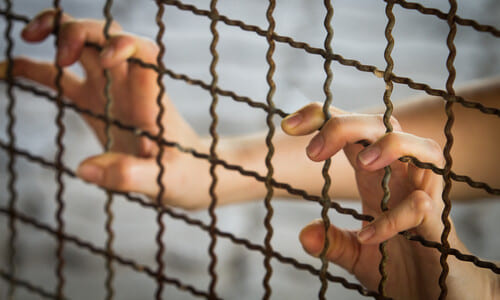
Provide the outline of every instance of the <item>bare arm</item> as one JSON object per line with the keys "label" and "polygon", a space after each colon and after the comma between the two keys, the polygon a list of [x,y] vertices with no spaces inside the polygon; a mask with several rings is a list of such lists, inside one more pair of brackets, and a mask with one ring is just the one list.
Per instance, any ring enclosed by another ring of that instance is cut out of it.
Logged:
{"label": "bare arm", "polygon": [[[495,174],[500,165],[498,151],[500,144],[500,119],[495,115],[486,115],[475,109],[468,109],[457,103],[453,108],[456,118],[452,131],[455,139],[452,151],[454,173],[467,175],[477,181],[483,181],[494,187],[500,186],[500,178]],[[290,183],[294,187],[306,190],[309,194],[320,195],[324,183],[321,171],[323,164],[312,162],[307,158],[305,149],[312,136],[290,137],[279,131],[273,140],[276,150],[273,160],[275,171],[274,177],[277,181]],[[394,115],[399,121],[404,130],[417,136],[430,138],[436,141],[443,147],[446,141],[443,130],[446,120],[443,98],[424,96],[411,99],[395,108]],[[263,142],[266,132],[246,137],[229,138],[224,141],[222,157],[234,163],[239,164],[250,170],[255,170],[264,176],[267,172],[264,161],[268,149]],[[334,156],[330,174],[333,179],[330,193],[332,197],[343,199],[358,199],[358,194],[353,171],[343,152]],[[458,89],[456,93],[471,101],[479,102],[486,106],[497,107],[500,102],[500,77],[479,81]],[[264,184],[249,178],[236,179],[233,171],[221,171],[222,178],[227,178],[227,182],[222,179],[221,185],[233,185],[227,195],[237,195],[226,202],[246,200],[264,197],[266,190]],[[485,191],[469,187],[466,183],[453,182],[452,199],[469,200],[490,196]],[[274,193],[278,196],[290,196],[286,190],[276,189]],[[379,108],[368,112],[382,113],[383,109]],[[249,191],[239,195],[237,191]]]}

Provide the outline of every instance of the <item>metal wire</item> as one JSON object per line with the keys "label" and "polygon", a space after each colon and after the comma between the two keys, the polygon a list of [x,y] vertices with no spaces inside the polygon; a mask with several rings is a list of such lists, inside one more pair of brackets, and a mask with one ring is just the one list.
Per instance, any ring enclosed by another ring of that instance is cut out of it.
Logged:
{"label": "metal wire", "polygon": [[[164,272],[164,258],[165,246],[163,241],[163,237],[165,230],[164,220],[164,211],[158,211],[156,220],[158,225],[158,231],[156,236],[157,250],[156,254],[157,270],[157,289],[155,295],[156,299],[161,300],[164,287],[161,278]],[[158,139],[160,139],[164,136],[165,130],[164,123],[163,123],[165,108],[163,102],[163,98],[165,94],[165,87],[163,83],[163,74],[158,72],[157,81],[157,85],[159,89],[156,101],[158,108],[158,113],[156,119],[156,124],[158,128]],[[156,23],[159,29],[156,38],[156,44],[158,45],[159,49],[156,61],[159,67],[164,67],[163,59],[165,52],[165,46],[162,39],[165,29],[165,25],[163,21],[164,10],[164,6],[157,1],[156,2],[158,8],[156,18]],[[163,177],[165,172],[165,168],[163,163],[164,149],[163,145],[157,142],[158,150],[156,161],[159,171],[156,181],[159,190],[156,199],[157,204],[161,207],[163,204],[163,199],[165,191],[165,187],[163,181]]]}
{"label": "metal wire", "polygon": [[272,291],[270,281],[273,274],[273,269],[271,265],[271,255],[273,248],[271,242],[274,231],[271,223],[274,211],[271,201],[273,197],[274,191],[272,184],[272,180],[274,173],[274,169],[272,160],[275,150],[272,139],[275,133],[275,126],[273,122],[273,112],[275,105],[273,99],[276,89],[276,85],[273,78],[276,67],[273,57],[275,50],[275,44],[271,37],[275,29],[276,23],[273,15],[276,4],[276,0],[269,0],[269,4],[266,13],[266,18],[269,24],[266,38],[268,45],[268,49],[266,53],[266,61],[269,66],[266,76],[266,81],[269,87],[266,99],[267,104],[270,109],[266,117],[266,122],[268,130],[265,140],[268,151],[265,160],[267,171],[265,182],[267,192],[264,200],[264,204],[266,209],[266,215],[264,221],[264,225],[266,229],[266,235],[264,240],[265,250],[264,264],[266,271],[263,281],[264,293],[263,299],[270,299]]}
{"label": "metal wire", "polygon": [[[401,234],[408,239],[419,243],[426,247],[433,248],[442,253],[446,252],[460,260],[472,263],[478,267],[488,269],[497,274],[500,274],[500,267],[492,262],[482,260],[475,256],[461,253],[459,250],[452,248],[446,249],[439,243],[425,240],[420,236],[406,232],[402,232]],[[139,198],[126,193],[115,191],[111,191],[115,194],[124,196],[132,202],[136,202],[142,206],[158,210],[163,210],[173,218],[184,220],[187,224],[197,226],[201,229],[207,231],[209,227],[203,224],[201,221],[190,218],[186,215],[174,212],[174,211],[166,207],[160,207],[156,204],[147,202]],[[32,154],[24,150],[16,148],[12,152],[32,162],[35,162],[43,166],[53,169],[55,168],[55,163],[47,161],[41,157]],[[216,228],[215,233],[223,237],[227,237],[237,244],[245,245],[250,250],[258,250],[264,254],[264,247],[260,247],[244,239],[239,238],[229,233],[226,233]],[[63,172],[67,175],[73,178],[77,178],[76,173],[63,165]],[[0,149],[9,150],[8,145],[0,140]],[[289,263],[284,261],[277,256],[276,252],[273,252],[273,256],[282,262]],[[367,221],[373,220],[373,216],[367,216]],[[319,271],[313,274],[319,275]],[[279,256],[282,258],[285,256]]]}
{"label": "metal wire", "polygon": [[[450,10],[447,14],[439,10],[403,0],[385,0],[388,20],[385,32],[387,44],[384,54],[386,67],[384,71],[356,60],[346,58],[333,52],[331,45],[333,34],[331,23],[333,8],[329,0],[324,0],[327,13],[324,22],[327,33],[323,49],[277,34],[273,14],[277,1],[270,0],[266,15],[270,27],[265,29],[220,15],[216,8],[217,0],[211,0],[210,10],[203,10],[176,0],[156,0],[158,7],[156,21],[159,29],[156,39],[159,51],[155,65],[131,57],[128,62],[157,72],[158,96],[157,134],[142,130],[114,119],[111,115],[112,101],[110,72],[104,71],[106,82],[104,93],[106,100],[105,114],[97,114],[63,100],[62,69],[56,61],[57,74],[55,80],[56,96],[15,80],[12,76],[12,52],[13,42],[10,36],[13,20],[28,22],[28,17],[12,13],[11,0],[5,0],[7,7],[0,12],[8,20],[5,35],[7,46],[6,54],[8,65],[6,80],[9,103],[7,108],[8,122],[7,128],[8,142],[0,142],[0,147],[9,153],[8,171],[9,175],[8,189],[10,197],[7,207],[0,207],[0,213],[9,217],[9,265],[7,271],[0,270],[0,277],[10,282],[8,296],[13,298],[15,286],[20,286],[42,297],[53,299],[64,299],[64,245],[67,241],[106,259],[106,299],[112,299],[114,294],[112,283],[114,275],[112,263],[117,263],[149,276],[157,281],[156,299],[161,299],[164,284],[170,284],[195,296],[219,300],[215,289],[217,281],[215,246],[218,238],[225,238],[252,251],[257,251],[264,255],[264,264],[266,271],[263,281],[265,299],[270,298],[272,290],[270,280],[273,273],[271,259],[304,270],[321,279],[320,299],[325,299],[328,282],[335,282],[362,295],[380,299],[390,299],[385,296],[385,285],[387,274],[384,266],[387,258],[382,243],[380,248],[382,255],[379,269],[382,276],[377,292],[367,290],[358,284],[350,283],[346,279],[329,273],[326,255],[329,244],[327,232],[330,226],[328,211],[331,205],[338,213],[348,214],[359,220],[370,221],[374,218],[343,207],[328,198],[331,181],[329,174],[330,160],[324,163],[322,172],[325,182],[321,196],[311,195],[286,183],[275,181],[272,160],[274,149],[272,141],[275,130],[272,120],[275,114],[285,118],[288,114],[274,106],[273,98],[276,88],[273,78],[275,67],[273,56],[276,42],[283,43],[311,54],[323,56],[326,78],[323,88],[326,99],[322,108],[327,120],[330,116],[328,111],[332,101],[330,87],[333,76],[331,70],[332,61],[370,73],[383,79],[386,85],[384,124],[388,132],[392,131],[390,120],[393,108],[390,99],[394,83],[403,84],[410,88],[423,91],[430,95],[439,96],[446,101],[445,109],[448,119],[444,129],[447,141],[443,154],[446,160],[445,168],[440,168],[409,156],[401,157],[400,161],[410,163],[443,176],[445,183],[443,198],[445,205],[442,215],[443,229],[440,243],[429,241],[408,232],[401,232],[403,236],[424,246],[436,249],[441,253],[440,262],[442,270],[439,280],[441,291],[440,300],[447,296],[446,278],[448,273],[447,257],[451,255],[500,275],[500,269],[495,263],[481,260],[475,256],[461,253],[458,249],[450,248],[448,237],[451,227],[448,217],[451,209],[451,203],[449,197],[452,181],[466,182],[471,187],[481,189],[491,194],[500,195],[500,189],[453,172],[450,152],[453,142],[452,128],[454,117],[452,108],[454,103],[492,115],[500,116],[500,109],[486,106],[455,95],[453,84],[456,74],[453,64],[456,53],[454,42],[457,24],[471,27],[477,31],[488,33],[495,37],[500,37],[500,31],[493,26],[481,24],[474,20],[462,18],[456,15],[457,6],[455,0],[450,0]],[[159,190],[155,203],[147,202],[140,198],[123,192],[109,191],[105,206],[107,217],[105,227],[107,235],[106,248],[102,249],[64,232],[64,174],[74,178],[76,174],[63,164],[65,127],[63,121],[66,108],[104,122],[106,130],[106,151],[110,151],[112,126],[135,133],[140,138],[144,137],[156,143],[159,149],[156,161],[159,168],[157,179]],[[449,53],[446,63],[449,74],[446,84],[446,91],[432,88],[428,85],[393,73],[394,62],[390,56],[395,43],[391,34],[395,21],[392,11],[395,3],[403,8],[445,19],[450,27],[447,42]],[[269,45],[265,58],[269,66],[266,78],[269,88],[265,103],[219,88],[216,68],[218,60],[217,45],[219,37],[216,26],[219,22],[264,36]],[[273,250],[271,243],[273,228],[271,222],[273,214],[272,200],[274,188],[284,189],[291,194],[323,205],[321,214],[325,227],[325,243],[320,256],[322,264],[320,270]],[[220,159],[215,151],[219,138],[216,129],[218,121],[216,110],[219,94],[267,112],[267,124],[269,129],[266,139],[267,153],[265,162],[267,169],[266,176]],[[215,209],[218,200],[215,192],[217,184],[216,167],[232,170],[266,184],[267,193],[264,202],[267,211],[264,223],[267,232],[263,245],[258,245],[218,229]],[[212,78],[211,84],[164,67],[163,59],[165,48],[162,39],[165,27],[162,19],[165,5],[170,5],[211,19],[210,27],[212,34],[210,71]],[[212,99],[210,114],[212,118],[210,133],[212,140],[209,153],[203,153],[164,138],[164,92],[163,75],[203,88],[210,92]],[[197,158],[209,161],[212,180],[209,192],[212,200],[208,209],[211,221],[209,225],[162,205],[165,189],[163,181],[164,168],[163,161],[165,147],[173,148]],[[177,279],[165,275],[163,258],[164,246],[162,239],[165,228],[163,222],[164,214],[210,233],[211,240],[208,252],[211,259],[209,270],[211,278],[208,292],[200,290]],[[113,216],[112,207],[113,195],[122,195],[129,201],[156,210],[159,229],[157,235],[156,271],[127,258],[115,255],[112,248],[114,236],[112,228]],[[49,100],[57,105],[57,115],[55,120],[58,130],[56,139],[57,151],[54,162],[50,162],[29,152],[16,147],[14,127],[16,121],[14,110],[16,102],[13,92],[14,86]],[[28,282],[15,277],[14,257],[17,221],[28,224],[48,233],[57,239],[56,293],[52,294]],[[15,188],[17,175],[14,167],[17,155],[56,171],[57,193],[56,228],[52,228],[17,211],[15,206],[17,195]],[[381,210],[387,210],[387,202],[390,198],[389,183],[391,170],[387,167],[382,184],[384,196],[381,202]],[[55,47],[60,44],[59,35],[62,12],[60,1],[54,0],[55,15]],[[112,0],[107,0],[103,10],[106,20],[103,32],[107,40],[112,21],[111,8]],[[102,45],[87,43],[86,47],[102,50]]]}
{"label": "metal wire", "polygon": [[[260,175],[256,172],[247,170],[238,165],[230,164],[221,158],[213,161],[226,169],[236,171],[242,175],[252,177],[258,181],[265,182],[265,177]],[[182,146],[181,144],[164,139],[161,139],[161,144],[167,147],[174,148],[184,153],[190,154],[194,157],[199,159],[210,160],[210,155],[195,150],[191,148]],[[272,183],[274,187],[285,189],[292,195],[297,195],[302,197],[306,200],[317,202],[321,202],[321,197],[308,194],[306,191],[293,188],[289,184],[278,182],[273,179]],[[475,262],[481,262],[481,260],[475,256],[462,254],[460,251],[450,251],[460,260],[472,262],[479,267],[487,268],[496,273],[500,273],[500,270],[494,263],[488,262],[478,264]],[[113,119],[111,123],[118,128],[135,132],[138,136],[142,136],[154,141],[159,141],[157,136],[147,131],[143,131],[133,126],[125,124]],[[339,213],[351,215],[354,218],[361,221],[373,221],[373,216],[358,213],[356,210],[341,207],[337,202],[332,202],[332,207],[336,209]],[[14,86],[41,96],[45,99],[54,102],[55,97],[46,92],[29,85],[14,81]],[[64,103],[65,107],[87,116],[94,118],[106,123],[106,116],[102,114],[96,114],[89,110],[80,108],[72,103]],[[444,170],[434,166],[435,170],[430,163],[421,162],[413,157],[405,156],[399,159],[403,162],[410,162],[420,167],[433,170],[437,174],[442,175]],[[411,235],[413,240],[418,242],[427,247],[431,247],[443,252],[448,252],[442,248],[441,244],[428,241],[420,237]]]}
{"label": "metal wire", "polygon": [[[113,103],[111,92],[112,80],[110,71],[106,69],[103,72],[105,79],[104,95],[106,99],[105,112],[107,119],[105,126],[105,133],[106,137],[105,148],[105,152],[110,151],[113,143],[111,132],[111,124],[108,119],[111,119],[111,111]],[[113,196],[111,192],[106,192],[106,200],[104,208],[106,215],[105,229],[107,237],[106,244],[106,251],[109,253],[113,253],[114,232],[112,227],[114,218],[112,207],[113,203]],[[106,299],[109,300],[113,299],[114,295],[113,283],[114,277],[114,270],[112,260],[106,257],[106,277],[105,281],[106,295]],[[103,29],[103,34],[106,40],[109,41],[110,35],[110,28],[113,21],[113,17],[111,13],[111,9],[113,4],[113,0],[106,0],[103,11],[105,18],[105,25]]]}
{"label": "metal wire", "polygon": [[[326,275],[328,268],[329,262],[327,255],[330,246],[330,242],[328,233],[331,223],[328,214],[328,212],[331,206],[331,201],[329,196],[329,192],[331,185],[331,178],[329,172],[331,164],[331,160],[329,157],[324,163],[322,170],[322,176],[324,180],[322,191],[321,206],[322,204],[321,216],[324,228],[324,245],[319,257],[321,261],[320,277],[321,285],[319,293],[319,299],[326,299],[326,292],[328,287],[328,283],[326,279]],[[323,86],[323,91],[325,95],[325,100],[323,106],[323,112],[325,120],[329,120],[331,116],[330,111],[332,100],[331,85],[333,78],[333,74],[331,70],[331,61],[326,59],[323,66],[326,76]],[[327,34],[324,43],[325,50],[330,56],[333,52],[332,46],[333,34],[332,21],[334,10],[330,0],[324,0],[324,4],[326,11],[326,15],[323,24]]]}
{"label": "metal wire", "polygon": [[[385,30],[385,35],[387,43],[384,53],[384,57],[386,62],[386,68],[384,72],[384,79],[386,87],[384,92],[383,99],[386,109],[383,116],[383,122],[386,129],[386,133],[391,133],[393,129],[391,118],[393,110],[393,105],[391,99],[393,88],[393,83],[390,79],[394,66],[394,62],[391,55],[394,47],[394,39],[392,35],[392,31],[395,25],[395,17],[393,13],[394,2],[388,0],[385,11],[388,21]],[[378,287],[379,294],[386,295],[386,291],[385,289],[388,277],[386,266],[388,258],[388,254],[386,249],[387,241],[385,241],[379,244],[379,250],[382,255],[379,266],[379,272],[381,276]],[[391,196],[389,184],[392,173],[392,169],[389,165],[384,168],[384,175],[381,184],[382,189],[384,193],[383,197],[381,201],[380,207],[383,212],[388,210],[388,202]]]}
{"label": "metal wire", "polygon": [[218,119],[216,108],[219,100],[216,91],[218,80],[218,76],[216,69],[219,58],[217,50],[217,46],[219,39],[219,34],[216,27],[218,11],[216,7],[217,5],[217,0],[211,0],[210,4],[211,18],[210,28],[212,36],[212,40],[210,46],[210,52],[212,56],[212,60],[210,66],[210,73],[212,77],[212,81],[210,87],[210,92],[212,99],[210,107],[210,114],[212,121],[209,129],[211,138],[210,153],[210,170],[209,170],[212,181],[209,190],[211,201],[208,210],[211,219],[209,232],[211,240],[208,251],[211,260],[208,268],[211,279],[209,286],[209,291],[212,298],[216,297],[216,286],[218,278],[216,273],[217,257],[215,250],[217,242],[217,237],[215,233],[215,230],[217,222],[217,216],[215,210],[218,200],[216,190],[218,179],[216,172],[217,164],[212,160],[218,158],[217,151],[216,151],[219,139],[217,131]]}
{"label": "metal wire", "polygon": [[[55,79],[55,85],[57,92],[56,99],[57,109],[58,109],[55,121],[58,130],[56,138],[57,149],[56,158],[56,176],[57,188],[56,197],[57,207],[55,215],[57,226],[57,246],[56,250],[57,262],[56,266],[57,284],[57,294],[58,298],[64,297],[64,283],[65,285],[64,266],[65,262],[63,257],[64,245],[63,235],[64,229],[64,225],[63,214],[65,206],[63,195],[65,186],[62,177],[62,173],[63,157],[65,148],[63,139],[65,131],[65,126],[63,122],[64,115],[63,96],[64,94],[62,84],[63,70],[57,61],[57,57],[56,55],[55,65],[57,72]],[[59,0],[54,0],[53,5],[56,11],[56,14],[54,18],[55,46],[57,50],[60,43],[60,36],[59,32],[61,27],[62,13]],[[59,55],[59,50],[56,54]]]}
{"label": "metal wire", "polygon": [[[64,298],[58,298],[56,295],[49,292],[40,287],[34,285],[30,282],[26,280],[20,279],[13,276],[10,271],[6,271],[0,268],[0,278],[1,278],[9,282],[9,284],[22,287],[31,292],[43,298],[50,299],[66,299]],[[10,212],[9,208],[9,218],[15,218],[13,214],[15,211]]]}
{"label": "metal wire", "polygon": [[[448,13],[445,13],[437,9],[425,7],[419,3],[409,2],[401,0],[383,0],[387,2],[392,1],[404,8],[418,11],[423,14],[430,15],[434,15],[441,19],[446,20],[448,19]],[[496,37],[500,37],[500,30],[490,25],[481,24],[474,20],[462,18],[455,14],[454,22],[460,25],[473,27],[476,31],[481,32],[487,32],[491,34]]]}
{"label": "metal wire", "polygon": [[[432,88],[428,84],[417,82],[409,78],[397,75],[393,73],[390,80],[396,83],[406,85],[412,89],[423,91],[429,95],[439,97],[446,101],[456,102],[467,108],[475,109],[487,114],[491,114],[500,117],[500,108],[488,107],[478,102],[468,100],[461,96],[451,95],[443,90]],[[342,65],[353,67],[360,71],[374,74],[376,77],[383,78],[384,72],[375,66],[362,63],[356,60],[344,58],[342,55],[336,54],[328,55],[323,49],[313,47],[303,42],[298,42],[289,37],[279,35],[275,33],[272,38],[279,42],[286,43],[295,48],[302,49],[311,54],[319,55],[328,60],[336,61]],[[161,70],[155,65],[146,63],[138,59],[132,58],[128,62],[136,63],[146,68],[154,69],[159,72],[163,72],[174,79],[185,81],[190,84],[197,85],[209,91],[210,85],[198,79],[192,78],[184,74],[177,73],[167,68]],[[230,26],[237,26],[244,30],[254,32],[262,36],[266,36],[266,31],[255,26],[246,24],[240,21],[229,19],[223,15],[219,15],[218,19]],[[245,102],[252,107],[258,107],[264,109],[268,109],[266,104],[253,101],[248,97],[240,96],[231,91],[221,89],[217,89],[217,93],[221,95],[230,97],[239,102]],[[205,10],[201,10],[191,5],[186,5],[174,0],[161,0],[163,3],[176,6],[180,9],[190,10],[195,14],[208,16],[210,12]],[[12,19],[26,22],[30,22],[28,17],[16,14],[12,14]],[[285,118],[287,114],[277,109],[276,113]],[[0,10],[0,15],[6,15],[5,10]],[[93,45],[89,43],[89,45],[100,47],[97,45]]]}
{"label": "metal wire", "polygon": [[[125,197],[129,201],[137,203],[144,207],[150,208],[156,211],[161,210],[173,218],[185,221],[187,224],[195,226],[205,231],[210,232],[210,226],[205,224],[201,221],[190,217],[185,214],[177,212],[167,207],[162,207],[155,203],[148,202],[138,197],[127,193],[115,191],[111,191],[116,195],[120,195]],[[131,260],[123,258],[114,254],[108,253],[74,236],[66,234],[63,238],[79,245],[84,245],[83,247],[93,252],[99,253],[103,256],[109,256],[121,264],[131,267],[140,272],[144,272],[153,277],[158,273],[151,270],[147,270],[145,266],[139,265]],[[381,297],[376,292],[370,291],[358,284],[349,282],[344,278],[327,273],[326,276],[329,281],[339,283],[346,288],[357,291],[364,296],[374,297],[376,299],[390,299]],[[246,239],[237,237],[230,233],[215,228],[214,232],[220,237],[228,239],[235,244],[241,245],[252,251],[257,251],[265,255],[266,251],[265,247],[260,245],[255,244]],[[319,270],[308,264],[302,263],[293,258],[285,256],[280,253],[273,250],[271,254],[275,259],[285,264],[291,265],[298,269],[307,271],[313,275],[319,276]],[[14,149],[14,153],[30,161],[35,162],[51,169],[55,168],[55,163],[48,161],[41,157],[32,154],[27,151],[19,149]],[[54,235],[53,230],[34,219],[17,212],[13,216],[20,219],[23,222],[44,230]],[[63,170],[64,174],[73,178],[77,178],[76,173],[63,165]],[[6,144],[0,141],[0,147],[5,149],[9,148]],[[0,207],[0,213],[7,214],[7,209]],[[174,282],[170,282],[176,285],[180,290],[184,289]],[[168,283],[169,281],[163,276],[163,281]]]}
{"label": "metal wire", "polygon": [[[443,151],[443,155],[445,159],[445,164],[443,178],[445,183],[442,195],[444,206],[441,217],[444,228],[441,237],[441,243],[445,249],[449,248],[448,236],[451,230],[451,224],[449,219],[449,215],[451,210],[451,204],[450,195],[452,184],[450,172],[453,161],[451,155],[451,150],[454,140],[451,130],[454,122],[453,103],[448,101],[445,106],[445,110],[447,117],[447,121],[444,128],[444,132],[446,137],[446,143]],[[457,9],[457,4],[456,0],[449,0],[450,8],[447,20],[450,29],[446,41],[449,52],[448,57],[446,61],[446,65],[449,75],[446,82],[446,91],[453,96],[454,92],[453,84],[456,76],[456,71],[454,67],[454,60],[456,56],[456,48],[454,44],[454,40],[457,30],[454,20]],[[445,252],[440,255],[440,263],[442,271],[439,277],[439,285],[441,289],[439,300],[446,298],[448,291],[446,283],[446,279],[449,272],[449,267],[447,261],[448,253]]]}
{"label": "metal wire", "polygon": [[[353,67],[360,71],[371,73],[378,77],[383,78],[384,72],[372,65],[364,64],[357,60],[345,58],[341,54],[327,53],[324,49],[313,47],[306,43],[296,41],[290,37],[278,35],[275,32],[272,37],[278,42],[287,43],[293,48],[302,49],[308,53],[322,56],[325,59],[335,61],[345,66]],[[427,84],[416,82],[409,78],[391,74],[391,80],[396,83],[404,84],[415,90],[421,90],[432,96],[439,96],[445,100],[459,103],[465,107],[479,110],[486,114],[493,114],[500,117],[500,109],[485,106],[477,102],[467,100],[460,96],[450,95],[446,91],[432,88]],[[254,32],[261,36],[266,36],[266,30],[259,28],[258,26],[245,24],[244,22],[237,20],[233,20],[223,15],[219,15],[219,20],[230,26],[236,26],[243,30],[247,31]],[[192,5],[185,4],[176,0],[161,0],[164,4],[173,5],[182,10],[186,10],[190,11],[194,14],[199,15],[208,16],[209,12],[198,8]]]}

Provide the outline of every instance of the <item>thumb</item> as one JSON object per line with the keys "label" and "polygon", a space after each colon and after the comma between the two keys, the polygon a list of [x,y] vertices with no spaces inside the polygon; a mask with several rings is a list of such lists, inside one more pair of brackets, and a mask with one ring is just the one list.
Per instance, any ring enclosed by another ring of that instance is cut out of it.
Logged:
{"label": "thumb", "polygon": [[[360,253],[360,244],[354,232],[340,229],[332,225],[328,230],[329,247],[326,255],[327,259],[340,266],[352,273]],[[299,239],[306,252],[313,256],[318,257],[321,253],[324,247],[325,235],[324,224],[322,220],[319,219],[312,222],[302,229],[299,236]]]}
{"label": "thumb", "polygon": [[88,158],[81,163],[77,170],[77,176],[88,182],[93,183],[110,190],[131,192],[135,192],[145,194],[149,196],[155,196],[158,190],[156,179],[159,171],[158,167],[153,159],[138,158],[129,154],[109,152]]}

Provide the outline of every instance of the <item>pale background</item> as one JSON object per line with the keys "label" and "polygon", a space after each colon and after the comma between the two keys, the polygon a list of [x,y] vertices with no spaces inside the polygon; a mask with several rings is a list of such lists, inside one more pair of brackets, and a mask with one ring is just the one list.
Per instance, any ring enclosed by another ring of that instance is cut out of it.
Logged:
{"label": "pale background", "polygon": [[[433,16],[425,16],[396,5],[395,48],[393,53],[395,73],[443,89],[447,74],[445,62],[448,52],[445,41],[448,29],[446,22]],[[334,1],[335,11],[333,22],[335,33],[333,47],[335,52],[384,69],[385,27],[385,2],[369,0],[347,1]],[[219,62],[219,86],[264,103],[268,88],[265,79],[268,66],[265,61],[267,46],[265,38],[220,23]],[[167,6],[165,16],[167,53],[164,62],[173,70],[210,82],[209,66],[211,58],[208,48],[211,38],[208,19]],[[275,103],[285,111],[291,112],[312,100],[324,100],[322,89],[324,74],[321,58],[278,42],[275,57],[277,65],[275,80],[277,84]],[[210,239],[206,233],[167,217],[165,238],[166,248],[166,273],[205,291],[210,279],[207,272],[209,261],[207,250]],[[220,296],[229,299],[255,299],[262,298],[263,258],[258,252],[251,252],[220,238],[217,246],[219,279],[217,290]],[[118,198],[114,205],[116,241],[114,246],[118,254],[135,259],[154,268],[156,224],[154,212]],[[454,204],[452,214],[461,237],[474,254],[490,260],[500,260],[500,238],[498,233],[500,208],[498,199],[471,204]],[[100,190],[65,176],[66,190],[64,196],[66,207],[64,214],[67,231],[104,248],[105,196]],[[54,121],[56,109],[44,99],[16,90],[17,146],[52,160],[56,149],[54,144],[56,132]],[[56,285],[55,268],[55,239],[44,233],[17,222],[18,234],[16,260],[18,276],[52,291]],[[458,53],[455,65],[457,69],[457,83],[500,74],[500,41],[487,33],[478,33],[469,27],[459,26],[456,41]],[[54,172],[19,158],[16,167],[18,175],[19,210],[55,227],[55,196]],[[320,216],[320,205],[303,201],[288,202],[276,199],[273,203],[275,209],[273,247],[288,256],[319,266],[319,262],[304,253],[297,239],[299,230],[311,220]],[[322,1],[290,0],[278,2],[275,14],[277,32],[322,48],[325,35],[322,23],[325,13]],[[67,243],[66,248],[66,295],[72,299],[104,299],[104,259]],[[334,62],[333,101],[339,107],[352,110],[381,105],[384,88],[384,80]],[[250,204],[218,208],[219,227],[262,245],[265,234],[263,223],[265,209],[261,200]],[[176,106],[200,134],[208,134],[210,96],[208,91],[166,78],[167,89]],[[274,299],[301,299],[316,298],[320,281],[306,272],[273,261],[274,275],[271,281]],[[242,134],[266,130],[265,113],[222,96],[218,109],[221,134]],[[115,17],[127,31],[153,38],[157,34],[154,19],[156,8],[153,1],[116,1],[112,11]],[[64,160],[73,170],[84,157],[101,152],[101,148],[76,114],[67,110]],[[154,279],[115,264],[117,273],[115,283],[116,299],[152,299],[156,288]],[[219,13],[265,28],[267,1],[219,0]],[[500,27],[500,3],[495,0],[459,1],[458,15]],[[62,4],[67,12],[77,17],[102,18],[103,1],[68,0]],[[15,53],[46,59],[53,58],[53,40],[39,46],[27,45],[16,38]],[[15,0],[14,12],[30,16],[51,5],[51,1]],[[0,206],[5,207],[8,200],[7,183],[7,154],[0,150]],[[362,299],[360,295],[332,282],[327,293],[329,298],[344,299]],[[6,268],[7,216],[0,215],[0,267]],[[0,84],[0,139],[7,141],[5,84]],[[332,212],[330,216],[337,226],[356,228],[360,225],[349,217]],[[409,96],[423,94],[396,84],[393,99],[397,104]],[[166,284],[165,297],[171,299],[192,299],[192,295]],[[420,2],[447,11],[447,0]],[[16,292],[17,299],[39,299],[20,288]],[[330,272],[355,280],[338,267],[330,266]],[[209,221],[206,212],[192,213],[193,217]],[[209,1],[191,1],[201,8],[208,9]],[[0,298],[5,297],[6,283],[0,280]],[[4,58],[6,43],[3,38],[0,44],[0,57]],[[21,27],[18,22],[13,34],[18,38]],[[342,205],[359,208],[359,204],[343,202]],[[5,22],[2,18],[0,32],[5,32]]]}

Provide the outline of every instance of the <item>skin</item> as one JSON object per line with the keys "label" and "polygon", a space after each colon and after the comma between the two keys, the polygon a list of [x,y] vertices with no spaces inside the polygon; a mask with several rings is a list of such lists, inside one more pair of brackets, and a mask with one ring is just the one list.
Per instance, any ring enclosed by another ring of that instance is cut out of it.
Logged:
{"label": "skin", "polygon": [[[365,224],[361,232],[346,231],[332,226],[327,234],[331,244],[327,257],[356,275],[367,288],[376,289],[379,280],[378,265],[379,258],[378,243],[389,239],[388,250],[391,259],[387,267],[390,274],[387,290],[390,296],[405,299],[433,299],[440,292],[436,282],[440,272],[439,253],[397,236],[398,231],[411,230],[429,240],[440,241],[443,179],[430,171],[397,161],[399,156],[410,155],[439,166],[443,166],[442,149],[445,141],[443,133],[434,129],[443,127],[446,119],[441,98],[423,97],[395,109],[394,133],[386,134],[380,114],[353,114],[332,107],[333,118],[312,138],[325,121],[319,104],[310,104],[282,121],[283,132],[274,139],[276,151],[273,161],[276,179],[316,195],[320,194],[323,184],[321,173],[322,164],[316,163],[332,157],[334,167],[330,170],[334,181],[331,191],[333,198],[362,199],[363,212],[377,218],[370,224]],[[86,73],[83,79],[65,70],[62,83],[65,96],[80,107],[102,114],[105,106],[103,69],[109,69],[113,78],[112,95],[114,102],[111,113],[113,118],[155,134],[158,130],[156,123],[158,90],[156,72],[125,62],[132,57],[155,64],[158,48],[152,41],[123,32],[118,24],[113,24],[108,42],[103,35],[103,22],[94,20],[76,20],[64,14],[62,23],[56,61],[62,68],[79,62]],[[156,162],[157,147],[155,143],[114,127],[111,132],[113,144],[109,152],[90,157],[81,163],[77,172],[82,179],[109,189],[142,193],[156,200],[158,168]],[[453,130],[456,139],[452,154],[454,158],[453,170],[494,186],[500,183],[497,173],[498,159],[496,152],[500,143],[496,129],[500,126],[499,118],[455,105],[456,120]],[[210,184],[209,162],[167,147],[162,160],[167,167],[162,181],[168,187],[162,200],[164,204],[190,209],[206,208],[210,202],[207,192]],[[449,257],[450,272],[447,281],[450,292],[449,299],[479,298],[491,299],[500,293],[499,277],[490,272]],[[222,138],[218,148],[218,157],[265,175],[264,159],[267,149],[262,142],[264,133],[251,136]],[[219,180],[217,192],[220,205],[261,198],[267,193],[264,184],[219,166],[216,170]],[[162,100],[167,109],[162,122],[166,130],[164,138],[208,154],[210,140],[199,137],[178,113],[166,95]],[[13,68],[14,75],[54,88],[55,69],[52,63],[38,62],[28,58],[15,58]],[[473,84],[457,92],[465,98],[494,107],[500,96],[500,78]],[[39,42],[48,37],[53,29],[55,12],[47,9],[35,17],[22,32],[23,39],[29,42]],[[316,256],[322,251],[325,233],[321,221],[314,221],[302,230],[299,238],[306,252]],[[392,166],[390,211],[382,213],[379,207],[382,192],[380,188],[383,166]],[[454,183],[452,199],[470,200],[487,194],[461,183]],[[104,124],[89,117],[83,116],[101,143],[106,143]],[[452,228],[449,238],[450,246],[468,253]],[[103,47],[102,52],[84,46],[84,42],[95,42]],[[372,142],[366,149],[354,143],[362,139]],[[275,196],[289,196],[285,190],[275,189]],[[0,77],[5,77],[6,63],[0,64]],[[478,148],[482,154],[470,157]]]}

